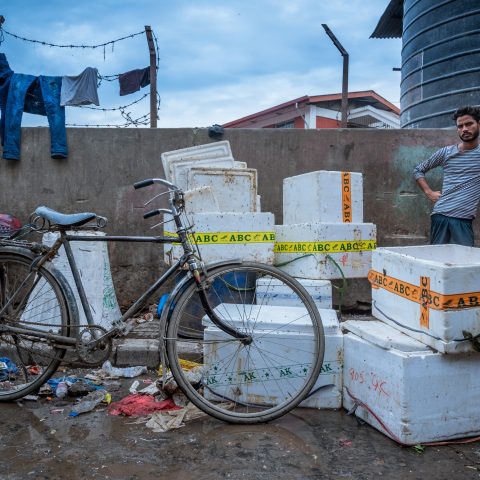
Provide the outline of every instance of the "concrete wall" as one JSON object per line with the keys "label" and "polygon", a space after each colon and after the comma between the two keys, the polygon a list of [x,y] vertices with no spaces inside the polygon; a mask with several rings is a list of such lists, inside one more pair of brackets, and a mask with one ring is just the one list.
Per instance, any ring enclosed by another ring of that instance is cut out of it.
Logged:
{"label": "concrete wall", "polygon": [[[233,129],[226,131],[224,139],[229,140],[236,160],[247,162],[249,167],[258,169],[259,191],[262,197],[262,210],[275,212],[277,224],[282,222],[282,180],[286,177],[320,169],[362,172],[364,176],[365,221],[377,224],[379,246],[416,244],[427,243],[430,205],[416,186],[411,174],[413,167],[439,147],[453,143],[457,140],[456,131],[436,130],[399,130],[347,129],[298,130],[282,129],[260,130]],[[153,188],[136,191],[131,187],[134,182],[148,177],[164,177],[160,156],[162,152],[210,142],[205,129],[67,129],[70,154],[67,160],[54,160],[49,157],[50,137],[48,128],[23,128],[22,133],[22,152],[20,161],[0,160],[0,211],[13,213],[25,221],[37,205],[45,205],[65,212],[92,211],[109,218],[108,232],[115,234],[153,234],[149,227],[155,222],[142,220],[143,205],[152,195]],[[128,305],[138,291],[159,272],[163,257],[160,247],[140,244],[111,244],[111,259],[117,291],[122,305]],[[350,293],[360,299],[368,299],[368,288],[365,283]],[[440,173],[432,176],[432,184],[440,186]]]}

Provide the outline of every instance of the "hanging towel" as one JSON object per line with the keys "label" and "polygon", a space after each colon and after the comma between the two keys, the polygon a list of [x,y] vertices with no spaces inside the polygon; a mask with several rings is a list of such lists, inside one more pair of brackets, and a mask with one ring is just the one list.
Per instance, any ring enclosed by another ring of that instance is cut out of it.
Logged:
{"label": "hanging towel", "polygon": [[150,67],[145,67],[147,68],[133,70],[119,75],[120,92],[120,96],[122,96],[133,93],[150,84]]}
{"label": "hanging towel", "polygon": [[76,76],[62,76],[62,83],[60,105],[63,106],[75,106],[93,104],[99,106],[99,101],[97,87],[98,70],[95,68],[87,67],[82,73]]}

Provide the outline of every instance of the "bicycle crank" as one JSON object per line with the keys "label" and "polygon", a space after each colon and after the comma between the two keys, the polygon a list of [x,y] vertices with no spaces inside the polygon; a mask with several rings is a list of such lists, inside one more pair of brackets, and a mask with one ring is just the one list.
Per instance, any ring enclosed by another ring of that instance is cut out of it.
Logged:
{"label": "bicycle crank", "polygon": [[89,326],[80,332],[79,336],[79,340],[76,353],[81,361],[91,367],[102,365],[106,360],[108,360],[112,351],[112,341],[110,337],[106,336],[108,330],[98,325],[93,326]]}

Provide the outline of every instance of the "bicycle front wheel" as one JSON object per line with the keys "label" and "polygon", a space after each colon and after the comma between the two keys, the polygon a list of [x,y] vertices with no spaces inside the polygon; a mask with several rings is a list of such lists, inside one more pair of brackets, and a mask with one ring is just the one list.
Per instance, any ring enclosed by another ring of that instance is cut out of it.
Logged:
{"label": "bicycle front wheel", "polygon": [[56,348],[45,339],[19,331],[13,332],[15,328],[27,328],[43,333],[67,335],[69,330],[68,320],[69,316],[67,305],[62,289],[53,274],[43,266],[37,270],[31,269],[31,259],[20,254],[0,252],[0,401],[12,401],[34,392],[50,378],[58,367],[65,353],[64,349]]}
{"label": "bicycle front wheel", "polygon": [[324,333],[319,313],[313,301],[302,286],[293,278],[276,268],[258,263],[244,262],[219,267],[208,273],[208,300],[215,313],[224,324],[250,336],[252,342],[243,342],[226,333],[206,315],[195,284],[191,284],[181,295],[175,304],[167,331],[167,354],[173,376],[189,400],[202,410],[221,420],[234,423],[257,423],[269,421],[286,413],[300,403],[310,392],[320,372],[324,350]]}

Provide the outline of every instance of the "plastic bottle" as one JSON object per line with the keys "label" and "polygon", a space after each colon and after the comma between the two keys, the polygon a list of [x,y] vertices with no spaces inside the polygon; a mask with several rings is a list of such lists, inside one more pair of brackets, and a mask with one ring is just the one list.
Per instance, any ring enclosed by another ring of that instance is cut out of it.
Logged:
{"label": "plastic bottle", "polygon": [[68,387],[66,383],[67,382],[60,381],[57,386],[56,391],[55,389],[55,394],[57,398],[63,398],[67,395],[68,391]]}
{"label": "plastic bottle", "polygon": [[8,379],[9,375],[7,363],[3,361],[0,361],[0,381],[3,381]]}
{"label": "plastic bottle", "polygon": [[107,404],[111,399],[110,395],[105,389],[99,389],[91,392],[81,399],[77,405],[75,405],[69,415],[70,416],[77,416],[80,414],[88,412],[92,410],[99,404],[103,401],[107,401]]}
{"label": "plastic bottle", "polygon": [[127,367],[123,368],[113,367],[110,361],[107,360],[102,366],[102,370],[109,375],[118,377],[133,378],[143,374],[148,371],[146,366],[137,366]]}

